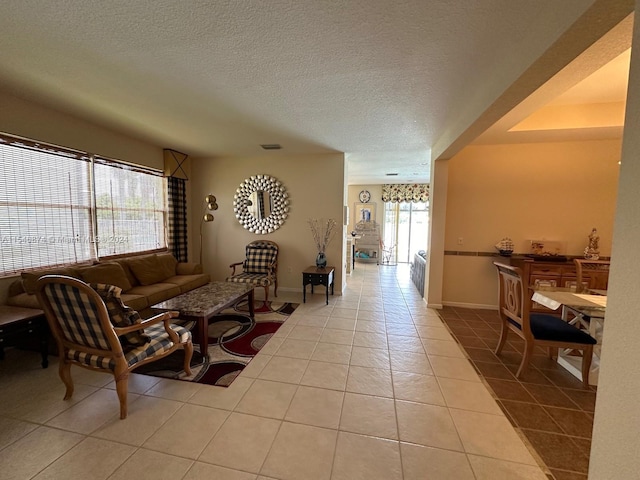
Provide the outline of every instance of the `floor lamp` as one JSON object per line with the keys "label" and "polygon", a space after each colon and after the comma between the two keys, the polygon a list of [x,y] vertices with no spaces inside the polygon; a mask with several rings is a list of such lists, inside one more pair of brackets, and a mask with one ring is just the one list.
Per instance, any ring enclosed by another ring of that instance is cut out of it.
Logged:
{"label": "floor lamp", "polygon": [[214,211],[218,209],[218,205],[216,202],[216,196],[210,194],[205,197],[205,206],[202,218],[200,224],[200,249],[199,262],[202,267],[203,253],[203,224],[205,223],[214,222],[214,216],[208,211]]}

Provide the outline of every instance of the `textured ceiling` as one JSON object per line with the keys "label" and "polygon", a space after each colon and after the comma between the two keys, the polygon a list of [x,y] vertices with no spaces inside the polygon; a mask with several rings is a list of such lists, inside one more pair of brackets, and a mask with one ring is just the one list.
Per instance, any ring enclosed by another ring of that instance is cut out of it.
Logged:
{"label": "textured ceiling", "polygon": [[39,102],[167,148],[183,151],[194,157],[244,156],[261,155],[260,143],[281,143],[285,154],[344,152],[349,163],[349,183],[428,182],[431,148],[450,125],[473,121],[472,115],[493,100],[482,96],[505,89],[559,37],[593,2],[582,0],[415,0],[269,1],[87,0],[4,0],[0,20],[0,86],[15,95]]}

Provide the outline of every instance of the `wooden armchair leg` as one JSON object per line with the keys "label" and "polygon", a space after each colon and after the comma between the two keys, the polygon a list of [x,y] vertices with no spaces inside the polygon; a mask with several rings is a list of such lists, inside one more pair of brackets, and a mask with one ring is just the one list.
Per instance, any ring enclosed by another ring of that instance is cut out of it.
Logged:
{"label": "wooden armchair leg", "polygon": [[119,375],[115,375],[117,396],[119,400],[120,406],[120,419],[126,419],[128,412],[127,403],[128,385],[128,381],[129,375],[127,371]]}
{"label": "wooden armchair leg", "polygon": [[265,305],[268,301],[269,293],[269,285],[265,285],[267,286],[264,286],[265,292]]}
{"label": "wooden armchair leg", "polygon": [[183,368],[185,372],[188,376],[191,376],[192,374],[190,367],[190,363],[192,359],[193,353],[193,343],[190,341],[184,345],[185,356],[184,360],[184,364]]}
{"label": "wooden armchair leg", "polygon": [[68,400],[72,397],[74,390],[73,380],[72,379],[70,370],[71,368],[71,362],[67,361],[61,359],[59,366],[59,375],[64,384],[66,389],[64,400]]}

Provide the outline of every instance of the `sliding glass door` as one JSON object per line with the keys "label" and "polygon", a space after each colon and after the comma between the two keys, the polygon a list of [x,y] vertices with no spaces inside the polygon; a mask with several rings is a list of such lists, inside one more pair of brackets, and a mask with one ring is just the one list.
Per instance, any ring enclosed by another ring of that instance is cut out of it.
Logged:
{"label": "sliding glass door", "polygon": [[393,248],[393,259],[400,263],[408,263],[412,261],[414,255],[420,250],[426,250],[428,230],[428,210],[429,206],[428,202],[404,202],[400,203],[386,202],[385,207],[384,242],[384,249]]}

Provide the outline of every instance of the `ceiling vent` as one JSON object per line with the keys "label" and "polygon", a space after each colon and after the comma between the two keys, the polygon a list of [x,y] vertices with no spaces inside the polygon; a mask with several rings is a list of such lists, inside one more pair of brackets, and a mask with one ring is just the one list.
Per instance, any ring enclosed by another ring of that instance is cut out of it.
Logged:
{"label": "ceiling vent", "polygon": [[261,144],[263,145],[259,145],[265,150],[277,150],[282,149],[282,146],[279,144]]}
{"label": "ceiling vent", "polygon": [[398,176],[398,173],[386,173],[386,176]]}

